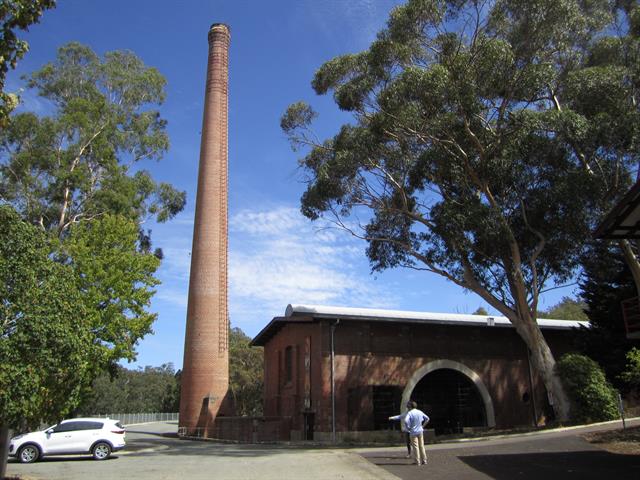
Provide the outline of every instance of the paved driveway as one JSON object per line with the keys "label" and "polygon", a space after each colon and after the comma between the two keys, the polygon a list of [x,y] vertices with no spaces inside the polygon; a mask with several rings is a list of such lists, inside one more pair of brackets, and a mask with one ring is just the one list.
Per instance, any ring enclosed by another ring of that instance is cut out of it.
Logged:
{"label": "paved driveway", "polygon": [[[21,475],[31,479],[100,480],[115,479],[166,480],[232,479],[297,480],[344,479],[371,480],[412,479],[449,480],[553,480],[557,479],[604,480],[640,480],[640,457],[610,454],[588,443],[578,436],[584,429],[461,443],[427,445],[429,465],[417,467],[404,458],[405,447],[346,450],[281,446],[236,445],[175,439],[177,425],[169,423],[129,426],[127,436],[128,447],[108,461],[97,462],[88,457],[69,457],[49,458],[35,464],[25,465],[12,461],[8,467],[8,475]],[[613,428],[609,425],[588,430]]]}
{"label": "paved driveway", "polygon": [[452,444],[427,445],[428,465],[417,467],[404,458],[406,451],[402,446],[393,450],[385,449],[365,450],[360,453],[374,464],[404,480],[424,479],[437,480],[549,480],[564,479],[587,480],[640,480],[640,456],[612,454],[600,449],[580,437],[580,433],[602,429],[611,429],[611,424],[605,426],[555,432],[534,435]]}
{"label": "paved driveway", "polygon": [[257,479],[272,480],[297,479],[314,480],[329,479],[398,480],[395,476],[365,460],[358,454],[336,449],[318,449],[265,446],[220,444],[212,442],[183,440],[164,435],[177,431],[177,425],[160,423],[127,427],[127,449],[112,455],[111,459],[99,462],[87,457],[69,457],[45,458],[40,462],[25,465],[10,461],[7,474],[26,476],[30,479],[65,480],[98,480],[129,479],[142,480]]}

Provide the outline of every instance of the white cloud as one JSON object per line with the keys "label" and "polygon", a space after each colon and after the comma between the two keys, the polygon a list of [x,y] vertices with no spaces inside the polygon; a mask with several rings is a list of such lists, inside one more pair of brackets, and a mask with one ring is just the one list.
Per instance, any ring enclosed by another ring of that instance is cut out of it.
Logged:
{"label": "white cloud", "polygon": [[379,30],[386,26],[386,21],[390,12],[397,4],[402,3],[398,0],[307,0],[296,4],[297,10],[295,14],[302,18],[311,19],[326,38],[326,41],[332,41],[337,32],[346,31],[363,48],[367,47],[374,39]]}
{"label": "white cloud", "polygon": [[[239,326],[249,334],[254,334],[274,316],[281,315],[288,303],[322,304],[354,306],[389,307],[395,304],[370,275],[364,252],[364,243],[325,222],[311,222],[302,216],[295,207],[279,206],[274,208],[242,210],[229,218],[229,308],[233,326]],[[169,307],[186,311],[190,262],[192,222],[188,220],[190,213],[182,213],[170,227],[155,226],[154,235],[158,233],[165,256],[159,275],[162,283],[155,298]]]}
{"label": "white cloud", "polygon": [[386,306],[392,303],[368,274],[368,268],[363,254],[364,244],[345,232],[332,229],[325,223],[311,222],[302,216],[297,209],[283,206],[268,210],[245,210],[233,216],[230,220],[231,241],[229,278],[231,315],[243,317],[252,313],[263,322],[271,316],[281,314],[288,303],[331,304],[369,306]]}

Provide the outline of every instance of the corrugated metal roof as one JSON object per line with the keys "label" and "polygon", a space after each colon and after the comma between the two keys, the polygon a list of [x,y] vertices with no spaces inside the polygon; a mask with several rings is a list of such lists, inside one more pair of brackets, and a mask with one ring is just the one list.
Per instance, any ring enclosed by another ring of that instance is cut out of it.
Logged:
{"label": "corrugated metal roof", "polygon": [[[286,309],[284,317],[274,317],[254,338],[250,344],[257,346],[262,346],[283,326],[288,323],[299,322],[312,322],[316,319],[334,319],[425,324],[436,324],[466,326],[477,326],[513,328],[513,326],[506,317],[487,315],[475,315],[444,313],[407,311],[361,308],[313,305],[289,304]],[[588,327],[590,322],[552,319],[538,319],[539,326],[544,329],[568,330],[580,327]]]}
{"label": "corrugated metal roof", "polygon": [[[502,316],[441,313],[359,308],[315,305],[289,304],[285,312],[285,317],[292,317],[298,315],[311,316],[317,318],[336,318],[358,320],[402,321],[406,322],[465,325],[478,325],[513,327],[511,323],[507,318]],[[552,319],[538,319],[538,325],[542,328],[567,330],[583,326],[588,328],[589,322]]]}

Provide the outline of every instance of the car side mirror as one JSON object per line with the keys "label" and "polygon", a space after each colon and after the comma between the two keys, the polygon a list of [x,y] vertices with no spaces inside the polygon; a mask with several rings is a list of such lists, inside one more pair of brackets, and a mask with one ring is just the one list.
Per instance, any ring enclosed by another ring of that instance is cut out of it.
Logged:
{"label": "car side mirror", "polygon": [[53,433],[54,431],[54,429],[49,429],[44,432],[48,435],[49,435]]}

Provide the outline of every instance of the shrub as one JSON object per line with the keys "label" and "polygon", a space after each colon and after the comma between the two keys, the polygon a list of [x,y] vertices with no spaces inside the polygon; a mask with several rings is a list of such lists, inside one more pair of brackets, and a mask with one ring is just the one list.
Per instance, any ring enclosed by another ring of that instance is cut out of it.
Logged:
{"label": "shrub", "polygon": [[617,392],[608,382],[602,369],[597,363],[588,357],[578,354],[565,354],[557,364],[557,370],[567,394],[571,400],[572,406],[571,414],[573,419],[580,422],[604,421],[614,419],[618,417],[617,400]]}
{"label": "shrub", "polygon": [[633,388],[640,388],[640,349],[634,348],[627,352],[626,357],[627,362],[626,364],[625,371],[621,374],[619,378],[625,382]]}

